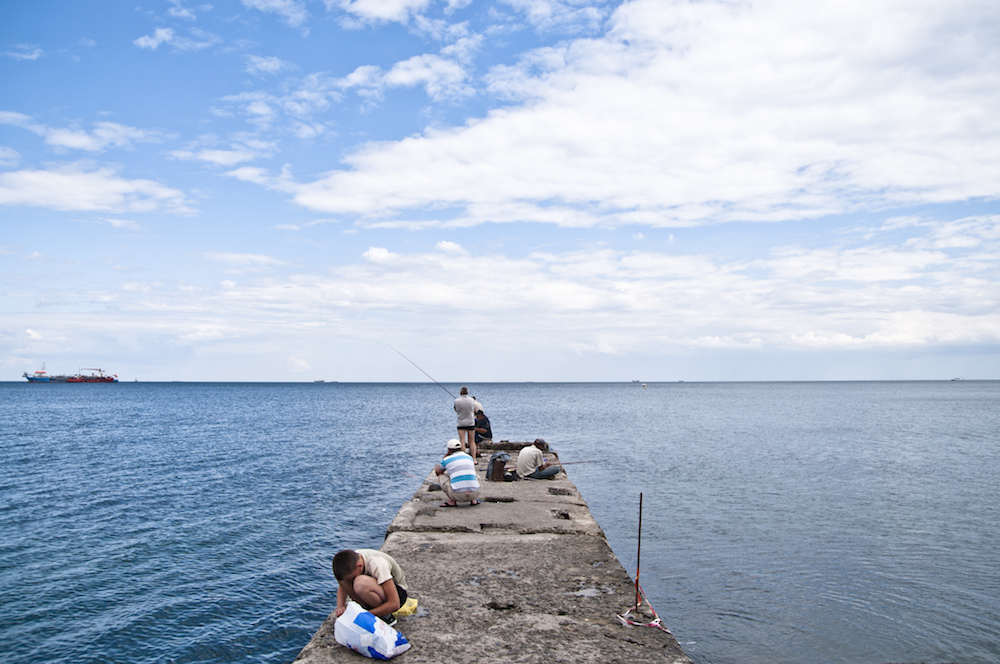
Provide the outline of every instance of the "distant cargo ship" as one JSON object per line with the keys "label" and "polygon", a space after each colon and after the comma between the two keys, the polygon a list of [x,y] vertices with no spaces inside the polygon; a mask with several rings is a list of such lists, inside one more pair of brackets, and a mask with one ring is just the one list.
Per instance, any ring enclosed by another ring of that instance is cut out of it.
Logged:
{"label": "distant cargo ship", "polygon": [[[43,369],[36,371],[32,374],[24,373],[23,376],[30,382],[48,382],[71,383],[118,383],[117,375],[109,375],[99,368],[81,368],[79,374],[69,375],[48,375],[43,364]],[[90,372],[88,375],[82,372]]]}

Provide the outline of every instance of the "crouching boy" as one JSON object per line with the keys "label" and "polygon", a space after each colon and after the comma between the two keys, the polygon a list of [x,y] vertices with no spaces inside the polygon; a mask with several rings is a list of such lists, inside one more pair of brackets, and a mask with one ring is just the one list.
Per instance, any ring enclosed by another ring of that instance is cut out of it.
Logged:
{"label": "crouching boy", "polygon": [[333,571],[338,581],[336,616],[341,616],[346,608],[347,598],[352,599],[371,613],[391,624],[393,620],[391,614],[399,610],[406,601],[407,595],[405,576],[397,562],[389,555],[378,550],[368,549],[348,550],[339,551],[333,558]]}

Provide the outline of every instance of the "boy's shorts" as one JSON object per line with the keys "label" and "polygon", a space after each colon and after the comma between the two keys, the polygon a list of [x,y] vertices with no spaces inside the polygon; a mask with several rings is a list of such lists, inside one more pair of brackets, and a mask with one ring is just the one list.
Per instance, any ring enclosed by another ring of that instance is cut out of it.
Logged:
{"label": "boy's shorts", "polygon": [[[399,598],[400,608],[406,603],[408,596],[407,590],[403,588],[394,580],[394,584]],[[365,610],[369,610],[373,608],[362,604],[362,606]]]}

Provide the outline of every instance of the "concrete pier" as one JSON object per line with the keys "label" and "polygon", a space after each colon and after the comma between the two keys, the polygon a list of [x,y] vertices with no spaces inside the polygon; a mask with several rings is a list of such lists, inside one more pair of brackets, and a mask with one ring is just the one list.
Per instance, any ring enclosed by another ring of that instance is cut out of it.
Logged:
{"label": "concrete pier", "polygon": [[[485,462],[494,448],[484,448],[480,468],[482,505],[438,508],[444,498],[432,469],[413,498],[404,505],[390,525],[381,549],[394,557],[405,571],[409,594],[420,601],[416,615],[399,619],[396,627],[413,646],[396,659],[410,663],[483,664],[490,662],[533,664],[569,663],[632,664],[643,662],[691,664],[673,636],[656,628],[623,626],[616,616],[634,605],[635,591],[632,580],[618,561],[579,492],[563,471],[551,480],[525,480],[507,483],[483,481]],[[358,663],[366,658],[335,643],[333,611],[295,660],[299,664]],[[508,444],[513,463],[523,443]],[[646,604],[639,613],[652,620]],[[550,450],[545,457],[558,460]]]}

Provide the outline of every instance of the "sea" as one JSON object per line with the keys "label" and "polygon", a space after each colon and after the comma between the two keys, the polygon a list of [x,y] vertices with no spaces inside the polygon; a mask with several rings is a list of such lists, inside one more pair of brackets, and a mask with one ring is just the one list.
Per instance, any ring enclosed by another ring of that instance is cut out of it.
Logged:
{"label": "sea", "polygon": [[[696,664],[1000,663],[1000,380],[933,382],[617,383],[468,383],[490,418],[495,439],[526,442],[542,436],[559,454],[566,467],[627,571],[636,574],[653,607]],[[341,548],[379,547],[396,510],[412,496],[455,433],[454,384],[207,383],[34,384],[0,382],[0,659],[5,663],[290,663],[336,604],[331,558]]]}

